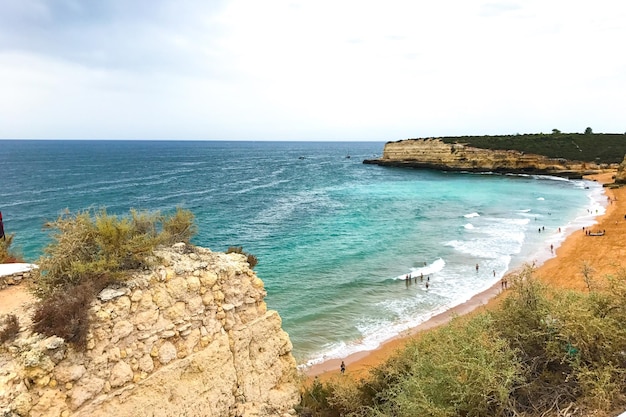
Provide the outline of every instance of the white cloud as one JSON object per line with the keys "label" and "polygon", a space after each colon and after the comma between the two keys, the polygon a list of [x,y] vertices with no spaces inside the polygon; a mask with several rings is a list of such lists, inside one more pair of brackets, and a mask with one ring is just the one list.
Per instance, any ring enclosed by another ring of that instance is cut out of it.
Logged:
{"label": "white cloud", "polygon": [[210,9],[201,1],[110,2],[98,3],[25,0],[0,2],[0,74],[0,137],[240,139],[390,139],[451,134],[489,134],[559,130],[580,131],[591,125],[595,131],[624,131],[621,99],[626,86],[626,59],[620,51],[620,40],[626,38],[625,13],[619,1],[498,1],[450,0],[442,2],[321,0],[315,2],[276,0],[265,2],[230,0],[211,4]]}

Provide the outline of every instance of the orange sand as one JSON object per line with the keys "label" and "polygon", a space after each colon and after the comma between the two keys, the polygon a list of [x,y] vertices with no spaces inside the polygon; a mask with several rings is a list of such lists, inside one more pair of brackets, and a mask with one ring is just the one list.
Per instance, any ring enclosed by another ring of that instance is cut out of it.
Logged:
{"label": "orange sand", "polygon": [[[587,236],[582,230],[571,233],[556,251],[556,257],[550,259],[535,270],[536,277],[553,286],[586,291],[587,286],[583,279],[582,270],[583,262],[593,269],[592,276],[598,278],[610,274],[614,275],[625,268],[626,258],[626,199],[626,186],[618,189],[605,189],[605,194],[611,201],[604,215],[597,218],[598,224],[590,228],[594,231],[606,230],[605,236]],[[346,375],[357,378],[366,376],[369,370],[382,363],[418,333],[448,322],[452,317],[469,313],[479,307],[489,309],[498,304],[502,298],[497,295],[502,293],[499,283],[488,290],[475,296],[467,302],[448,311],[436,316],[417,327],[385,343],[376,350],[356,353],[344,358],[347,367]],[[323,363],[313,366],[306,371],[306,375],[310,378],[317,376],[322,380],[338,375],[341,360],[329,360]],[[612,183],[614,171],[601,174],[593,175],[585,178],[603,183]]]}

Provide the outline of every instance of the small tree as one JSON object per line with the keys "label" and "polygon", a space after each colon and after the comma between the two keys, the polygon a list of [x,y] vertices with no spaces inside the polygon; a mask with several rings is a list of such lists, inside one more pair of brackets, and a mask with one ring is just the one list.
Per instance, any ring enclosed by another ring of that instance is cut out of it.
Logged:
{"label": "small tree", "polygon": [[552,129],[552,133],[556,135],[556,134],[560,134],[561,132],[560,130],[555,128],[556,129]]}
{"label": "small tree", "polygon": [[587,127],[584,132],[585,135],[591,135],[593,132],[591,127]]}

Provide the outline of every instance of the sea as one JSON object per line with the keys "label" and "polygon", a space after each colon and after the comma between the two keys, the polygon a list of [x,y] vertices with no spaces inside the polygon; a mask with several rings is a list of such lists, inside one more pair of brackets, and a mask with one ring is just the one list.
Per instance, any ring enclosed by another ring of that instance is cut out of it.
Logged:
{"label": "sea", "polygon": [[366,165],[362,160],[380,157],[385,143],[381,142],[154,141],[2,140],[0,144],[0,206],[7,234],[14,234],[14,248],[29,262],[36,262],[52,239],[43,226],[64,212],[105,208],[109,214],[125,215],[132,209],[172,213],[178,206],[193,212],[199,230],[192,243],[222,252],[231,246],[241,246],[260,260],[254,271],[265,282],[267,307],[278,311],[293,344],[293,353],[301,367],[372,349],[399,334],[495,285],[508,272],[546,261],[569,233],[593,224],[607,206],[601,186],[595,182],[542,176],[460,173]]}

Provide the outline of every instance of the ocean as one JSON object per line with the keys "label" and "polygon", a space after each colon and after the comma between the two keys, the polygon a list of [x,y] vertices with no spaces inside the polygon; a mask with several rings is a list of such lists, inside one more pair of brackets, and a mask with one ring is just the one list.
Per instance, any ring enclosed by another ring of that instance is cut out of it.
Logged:
{"label": "ocean", "polygon": [[[536,176],[456,173],[362,165],[362,161],[380,156],[385,143],[363,142],[114,141],[32,141],[0,140],[0,205],[7,233],[15,235],[14,246],[28,262],[37,262],[50,238],[42,226],[63,212],[105,207],[110,214],[126,214],[131,208],[168,213],[180,206],[194,213],[199,230],[192,243],[221,252],[232,246],[240,246],[260,259],[255,270],[266,286],[268,307],[278,311],[294,346],[293,352],[299,364],[307,365],[365,350],[375,349],[379,344],[492,286],[506,273],[530,262],[540,263],[552,256],[550,245],[557,247],[570,232],[594,223],[595,216],[604,213],[605,201],[601,186],[595,182]],[[404,279],[409,273],[411,285]]]}

